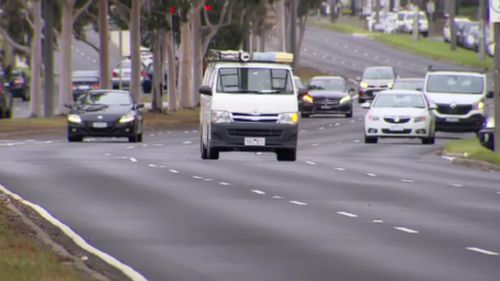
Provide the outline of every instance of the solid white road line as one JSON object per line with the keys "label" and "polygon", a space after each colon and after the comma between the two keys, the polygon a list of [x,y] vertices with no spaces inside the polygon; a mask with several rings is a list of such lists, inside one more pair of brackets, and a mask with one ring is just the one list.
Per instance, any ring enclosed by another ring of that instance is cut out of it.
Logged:
{"label": "solid white road line", "polygon": [[419,231],[404,227],[394,227],[394,229],[404,232],[411,234],[418,234],[419,232]]}
{"label": "solid white road line", "polygon": [[129,160],[134,163],[138,162],[138,160],[136,158],[130,157]]}
{"label": "solid white road line", "polygon": [[483,254],[493,256],[499,256],[500,254],[497,252],[490,251],[483,249],[475,247],[466,247],[467,250]]}
{"label": "solid white road line", "polygon": [[119,261],[119,260],[89,244],[80,236],[69,227],[50,214],[50,213],[40,206],[24,199],[18,195],[8,190],[4,186],[0,185],[0,191],[12,197],[13,199],[34,210],[43,218],[62,231],[66,235],[76,244],[81,248],[86,251],[98,257],[110,265],[116,268],[122,272],[133,281],[147,281],[147,279],[138,272],[129,266]]}
{"label": "solid white road line", "polygon": [[307,203],[299,201],[289,201],[289,203],[297,205],[304,206],[308,205]]}
{"label": "solid white road line", "polygon": [[265,195],[266,193],[266,192],[256,189],[255,189],[250,190],[254,193],[261,195]]}
{"label": "solid white road line", "polygon": [[338,211],[337,214],[340,215],[352,218],[356,218],[360,216],[357,215],[352,213],[342,211]]}

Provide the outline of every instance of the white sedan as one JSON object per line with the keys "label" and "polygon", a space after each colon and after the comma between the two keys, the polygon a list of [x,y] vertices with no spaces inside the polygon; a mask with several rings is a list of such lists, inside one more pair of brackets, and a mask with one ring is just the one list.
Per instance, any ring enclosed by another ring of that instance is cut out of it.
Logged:
{"label": "white sedan", "polygon": [[364,127],[365,143],[377,143],[378,138],[418,138],[422,140],[422,144],[434,144],[435,140],[435,118],[433,112],[437,107],[430,103],[422,92],[410,90],[386,90],[388,91],[379,92],[372,103],[365,103],[360,106],[369,110],[365,117]]}

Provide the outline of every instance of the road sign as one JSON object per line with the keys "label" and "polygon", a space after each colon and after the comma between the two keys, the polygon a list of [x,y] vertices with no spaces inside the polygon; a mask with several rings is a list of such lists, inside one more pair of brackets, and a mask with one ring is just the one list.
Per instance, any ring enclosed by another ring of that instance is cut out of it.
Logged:
{"label": "road sign", "polygon": [[500,22],[500,0],[490,0],[490,22]]}

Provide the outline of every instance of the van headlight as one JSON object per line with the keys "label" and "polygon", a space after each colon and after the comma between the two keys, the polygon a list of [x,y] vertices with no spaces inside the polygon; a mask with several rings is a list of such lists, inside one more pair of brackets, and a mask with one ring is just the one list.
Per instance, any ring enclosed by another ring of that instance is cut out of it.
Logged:
{"label": "van headlight", "polygon": [[278,121],[278,123],[283,124],[287,124],[294,125],[298,123],[298,113],[296,112],[292,112],[294,113],[284,113],[280,114]]}
{"label": "van headlight", "polygon": [[473,109],[476,110],[483,110],[485,107],[485,103],[483,101],[479,101],[479,102],[473,104]]}
{"label": "van headlight", "polygon": [[340,99],[340,104],[344,104],[350,102],[351,100],[351,96],[349,95],[348,95],[344,96],[344,97]]}
{"label": "van headlight", "polygon": [[212,123],[230,123],[232,122],[230,113],[225,111],[212,111]]}
{"label": "van headlight", "polygon": [[80,116],[76,114],[69,114],[67,117],[68,122],[73,123],[82,123],[82,120]]}
{"label": "van headlight", "polygon": [[129,123],[135,120],[135,116],[136,116],[135,112],[132,111],[120,117],[119,122],[120,124]]}

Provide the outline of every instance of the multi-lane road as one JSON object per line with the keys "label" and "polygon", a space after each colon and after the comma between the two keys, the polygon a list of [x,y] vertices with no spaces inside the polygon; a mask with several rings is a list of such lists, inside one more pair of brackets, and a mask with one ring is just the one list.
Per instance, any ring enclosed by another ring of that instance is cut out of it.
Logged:
{"label": "multi-lane road", "polygon": [[[293,163],[276,162],[274,154],[223,153],[218,161],[200,160],[197,128],[178,131],[159,131],[147,133],[143,144],[131,144],[116,140],[93,140],[79,144],[69,144],[60,136],[47,140],[0,141],[0,183],[26,199],[41,205],[93,245],[132,267],[149,280],[241,280],[306,281],[355,280],[454,280],[497,280],[500,275],[500,173],[457,166],[434,153],[448,140],[468,136],[464,134],[437,134],[436,145],[422,145],[416,140],[382,140],[378,145],[363,144],[362,120],[365,111],[356,106],[353,119],[320,116],[302,120],[300,126],[298,160]],[[366,38],[343,35],[310,28],[306,36],[302,63],[324,71],[343,74],[352,79],[360,75],[362,67],[375,64],[394,65],[403,76],[422,76],[431,61],[383,46]]]}

